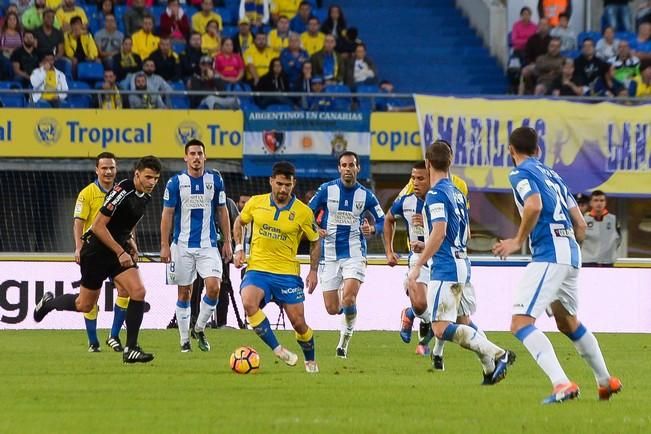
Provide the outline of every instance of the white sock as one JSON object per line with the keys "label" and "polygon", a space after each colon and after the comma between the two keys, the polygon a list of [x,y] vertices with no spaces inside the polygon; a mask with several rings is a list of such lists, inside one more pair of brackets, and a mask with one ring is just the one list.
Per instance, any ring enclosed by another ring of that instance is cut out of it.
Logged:
{"label": "white sock", "polygon": [[519,330],[515,335],[524,345],[537,363],[549,378],[554,386],[567,383],[569,380],[559,362],[555,353],[554,349],[549,340],[544,334],[533,325],[529,325]]}
{"label": "white sock", "polygon": [[495,368],[494,359],[503,354],[506,351],[491,342],[471,327],[461,324],[450,324],[445,332],[445,340],[451,340],[458,344],[463,348],[473,351],[478,355],[484,369],[484,373],[488,373],[493,372]]}
{"label": "white sock", "polygon": [[432,351],[433,356],[437,356],[442,357],[444,349],[445,341],[441,339],[435,338],[435,343],[434,347]]}
{"label": "white sock", "polygon": [[339,341],[338,348],[342,348],[347,349],[349,343],[352,336],[354,332],[354,328],[357,314],[356,305],[343,307],[343,315]]}
{"label": "white sock", "polygon": [[216,308],[217,300],[212,300],[205,295],[204,296],[200,304],[200,310],[194,329],[198,332],[204,332],[206,325]]}
{"label": "white sock", "polygon": [[180,344],[182,345],[189,341],[189,333],[191,314],[191,309],[188,302],[177,301],[176,310],[176,315],[179,333],[180,335]]}
{"label": "white sock", "polygon": [[568,336],[572,341],[577,351],[581,356],[589,365],[592,369],[598,385],[607,385],[610,375],[608,371],[601,351],[597,340],[595,336],[581,324],[580,324],[576,331]]}

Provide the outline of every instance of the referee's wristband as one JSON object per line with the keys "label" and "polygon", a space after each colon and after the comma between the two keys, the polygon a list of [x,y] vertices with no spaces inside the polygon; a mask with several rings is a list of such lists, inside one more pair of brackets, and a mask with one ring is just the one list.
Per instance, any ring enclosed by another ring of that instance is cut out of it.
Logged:
{"label": "referee's wristband", "polygon": [[244,250],[243,245],[241,244],[237,244],[235,247],[234,253],[237,253]]}

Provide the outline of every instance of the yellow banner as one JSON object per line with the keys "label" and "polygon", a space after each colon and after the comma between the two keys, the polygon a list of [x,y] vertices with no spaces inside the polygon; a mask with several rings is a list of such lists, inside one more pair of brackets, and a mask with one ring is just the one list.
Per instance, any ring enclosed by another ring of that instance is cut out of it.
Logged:
{"label": "yellow banner", "polygon": [[204,141],[208,158],[238,159],[242,156],[243,120],[241,111],[122,110],[0,109],[0,157],[93,157],[103,151],[114,152],[119,158],[136,158],[149,154],[164,158],[177,158],[183,154],[183,145],[189,140],[195,138]]}
{"label": "yellow banner", "polygon": [[523,125],[535,128],[539,137],[540,159],[564,178],[574,193],[600,189],[610,194],[651,196],[651,118],[649,105],[628,106],[610,103],[589,104],[554,100],[490,100],[475,98],[434,97],[415,95],[421,134],[427,144],[441,137],[450,142],[455,154],[453,172],[466,180],[470,188],[485,190],[511,190],[508,174],[514,167],[508,151],[508,138],[512,130]]}
{"label": "yellow banner", "polygon": [[371,116],[371,161],[414,161],[422,159],[422,155],[418,119],[416,113],[373,113]]}

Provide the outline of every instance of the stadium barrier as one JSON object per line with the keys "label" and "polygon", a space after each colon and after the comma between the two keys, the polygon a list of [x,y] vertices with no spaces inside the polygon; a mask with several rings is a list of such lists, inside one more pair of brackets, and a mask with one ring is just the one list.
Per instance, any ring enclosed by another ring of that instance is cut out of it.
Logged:
{"label": "stadium barrier", "polygon": [[[587,268],[582,270],[580,277],[580,301],[579,316],[592,330],[600,332],[628,332],[651,333],[651,299],[648,295],[648,283],[651,279],[651,269],[627,268]],[[0,329],[84,329],[83,315],[66,312],[57,312],[40,323],[35,323],[32,318],[33,308],[45,290],[60,293],[72,293],[79,277],[78,265],[71,263],[34,262],[0,262]],[[406,267],[391,268],[386,266],[370,265],[358,298],[359,312],[357,330],[398,330],[400,310],[409,303],[403,285]],[[524,270],[524,261],[506,263],[511,266],[493,266],[489,263],[472,268],[472,278],[477,297],[478,310],[472,319],[488,331],[505,331],[509,329],[513,290]],[[165,265],[158,263],[141,263],[140,269],[147,291],[148,310],[144,317],[143,328],[164,329],[173,316],[177,293],[176,289],[165,284]],[[307,322],[316,330],[339,330],[340,319],[326,314],[319,288],[311,295],[306,295],[305,309]],[[112,316],[105,311],[112,308],[114,291],[103,291],[100,301],[99,328],[110,328]],[[272,304],[264,309],[272,324],[278,322],[279,312],[277,306]],[[554,330],[553,320],[544,316],[537,323],[542,330]],[[240,288],[239,270],[232,269],[231,280],[234,288]],[[236,328],[236,322],[231,308],[227,324]],[[302,277],[306,276],[310,266],[302,265]],[[285,320],[284,328],[291,329],[290,322]]]}

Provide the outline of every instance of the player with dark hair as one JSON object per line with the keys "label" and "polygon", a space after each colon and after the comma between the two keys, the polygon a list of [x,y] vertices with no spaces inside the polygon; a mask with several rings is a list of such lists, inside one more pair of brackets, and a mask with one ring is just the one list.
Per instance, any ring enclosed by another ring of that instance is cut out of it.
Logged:
{"label": "player with dark hair", "polygon": [[319,235],[311,209],[293,195],[296,179],[294,166],[286,161],[274,164],[270,179],[271,193],[253,196],[246,204],[236,221],[233,230],[235,242],[234,265],[239,268],[245,263],[243,227],[252,222],[252,238],[247,270],[241,285],[241,299],[249,322],[258,336],[271,348],[276,356],[290,366],[296,365],[298,356],[280,345],[261,307],[273,300],[278,303],[285,311],[296,333],[296,339],[304,354],[306,372],[317,373],[319,369],[315,359],[315,349],[312,329],[307,325],[304,316],[304,284],[300,277],[300,265],[296,254],[303,234],[311,242],[310,269],[306,282],[309,292],[313,290],[317,282],[316,274],[320,253]]}
{"label": "player with dark hair", "polygon": [[526,271],[515,292],[511,325],[511,331],[525,346],[539,366],[549,378],[553,386],[553,393],[544,399],[543,403],[554,403],[577,398],[579,394],[579,387],[569,379],[560,364],[549,339],[534,325],[537,318],[546,311],[553,313],[558,329],[572,341],[577,351],[586,361],[592,369],[597,382],[599,398],[605,401],[622,389],[622,383],[618,378],[610,376],[596,338],[577,318],[578,302],[578,277],[581,264],[581,251],[578,243],[585,238],[586,223],[566,184],[560,176],[538,160],[538,136],[535,130],[529,127],[521,127],[514,130],[509,137],[509,151],[516,167],[509,175],[515,201],[521,215],[521,222],[517,235],[513,238],[500,241],[493,246],[493,253],[502,258],[519,251],[528,238],[532,253],[532,262],[527,265]]}
{"label": "player with dark hair", "polygon": [[140,159],[136,165],[133,178],[123,180],[112,188],[91,227],[83,236],[84,244],[80,253],[81,285],[79,294],[64,294],[55,298],[51,292],[46,292],[34,310],[34,320],[40,323],[51,310],[63,310],[89,313],[97,302],[102,284],[109,277],[113,279],[117,286],[124,288],[128,293],[130,298],[126,314],[127,336],[127,344],[123,352],[123,363],[147,363],[154,359],[154,355],[143,351],[138,344],[138,337],[144,313],[146,292],[137,267],[138,252],[133,236],[137,223],[142,219],[147,205],[151,199],[151,193],[160,178],[161,162],[155,156],[147,156]]}
{"label": "player with dark hair", "polygon": [[[97,178],[79,192],[74,211],[73,231],[75,244],[75,263],[80,264],[80,253],[83,245],[82,236],[91,226],[104,202],[106,195],[113,187],[117,171],[115,155],[109,152],[102,152],[96,157],[95,171]],[[117,286],[117,296],[114,307],[114,317],[112,327],[106,342],[115,352],[122,352],[123,348],[119,336],[120,330],[124,322],[129,299],[128,292]],[[88,352],[100,352],[100,345],[97,336],[97,325],[98,307],[96,303],[90,312],[84,314],[86,330],[89,342]]]}

